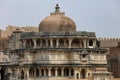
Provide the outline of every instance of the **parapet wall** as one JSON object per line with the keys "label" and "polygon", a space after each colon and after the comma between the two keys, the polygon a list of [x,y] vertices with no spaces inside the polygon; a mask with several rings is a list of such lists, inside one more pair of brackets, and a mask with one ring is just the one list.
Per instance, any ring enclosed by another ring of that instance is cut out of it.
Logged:
{"label": "parapet wall", "polygon": [[117,43],[120,42],[120,38],[97,38],[98,41],[100,41],[100,47],[104,48],[115,47],[119,44]]}

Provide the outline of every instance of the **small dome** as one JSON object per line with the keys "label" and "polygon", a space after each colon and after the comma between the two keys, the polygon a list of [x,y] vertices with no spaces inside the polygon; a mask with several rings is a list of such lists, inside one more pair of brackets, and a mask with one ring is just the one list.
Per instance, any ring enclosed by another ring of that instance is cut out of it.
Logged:
{"label": "small dome", "polygon": [[57,4],[55,8],[55,12],[53,13],[51,13],[51,15],[45,18],[39,25],[39,31],[42,32],[54,32],[63,31],[68,32],[72,32],[76,31],[76,26],[73,20],[68,17],[63,14],[65,13],[60,12],[58,4]]}

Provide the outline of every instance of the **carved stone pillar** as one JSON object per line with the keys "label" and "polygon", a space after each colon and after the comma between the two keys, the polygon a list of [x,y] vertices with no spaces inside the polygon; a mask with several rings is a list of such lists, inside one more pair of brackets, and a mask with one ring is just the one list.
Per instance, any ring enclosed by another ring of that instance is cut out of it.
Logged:
{"label": "carved stone pillar", "polygon": [[51,67],[48,67],[48,75],[50,78],[51,74]]}
{"label": "carved stone pillar", "polygon": [[56,39],[56,48],[60,47],[59,46],[59,39]]}
{"label": "carved stone pillar", "polygon": [[64,39],[64,45],[66,49],[67,46],[66,39]]}
{"label": "carved stone pillar", "polygon": [[55,76],[58,76],[58,72],[56,71],[58,71],[58,67],[56,67],[55,70]]}
{"label": "carved stone pillar", "polygon": [[41,78],[42,75],[41,68],[37,68],[39,69],[39,75]]}
{"label": "carved stone pillar", "polygon": [[26,40],[23,40],[23,47],[21,48],[26,48]]}
{"label": "carved stone pillar", "polygon": [[26,80],[29,80],[29,68],[26,69],[26,73],[25,75],[26,77],[25,76]]}
{"label": "carved stone pillar", "polygon": [[89,40],[86,40],[86,49],[88,47],[89,49]]}
{"label": "carved stone pillar", "polygon": [[42,47],[42,39],[40,39],[40,47]]}
{"label": "carved stone pillar", "polygon": [[53,45],[53,39],[50,39],[50,46],[52,49]]}
{"label": "carved stone pillar", "polygon": [[61,70],[61,75],[64,76],[64,67],[62,67]]}
{"label": "carved stone pillar", "polygon": [[46,43],[46,47],[48,47],[48,41],[49,40],[45,39]]}
{"label": "carved stone pillar", "polygon": [[82,43],[80,39],[79,42],[79,47],[82,48]]}
{"label": "carved stone pillar", "polygon": [[35,49],[36,47],[36,40],[38,39],[33,39],[34,47]]}
{"label": "carved stone pillar", "polygon": [[96,40],[94,40],[93,42],[93,46],[95,49],[96,45]]}
{"label": "carved stone pillar", "polygon": [[71,48],[72,39],[68,39],[69,41],[69,48]]}
{"label": "carved stone pillar", "polygon": [[44,78],[46,76],[46,72],[45,68],[43,68],[44,70]]}
{"label": "carved stone pillar", "polygon": [[34,77],[36,77],[36,69],[34,69]]}
{"label": "carved stone pillar", "polygon": [[18,76],[19,72],[19,69],[17,68],[13,69],[15,70],[15,75],[14,73],[15,79],[18,79],[19,75]]}
{"label": "carved stone pillar", "polygon": [[83,40],[84,46],[84,48],[87,48],[87,40],[85,39]]}
{"label": "carved stone pillar", "polygon": [[71,76],[71,68],[69,68],[69,76]]}

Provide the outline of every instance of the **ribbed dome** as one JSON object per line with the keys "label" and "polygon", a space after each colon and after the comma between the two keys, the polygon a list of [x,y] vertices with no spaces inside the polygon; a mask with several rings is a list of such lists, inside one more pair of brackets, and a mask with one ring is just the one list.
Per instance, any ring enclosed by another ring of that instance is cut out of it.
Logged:
{"label": "ribbed dome", "polygon": [[58,4],[57,4],[55,8],[55,12],[53,13],[51,13],[51,15],[47,17],[40,23],[39,27],[39,31],[42,32],[56,32],[61,31],[72,32],[76,31],[76,26],[73,20],[68,17],[64,15],[65,14],[60,12]]}

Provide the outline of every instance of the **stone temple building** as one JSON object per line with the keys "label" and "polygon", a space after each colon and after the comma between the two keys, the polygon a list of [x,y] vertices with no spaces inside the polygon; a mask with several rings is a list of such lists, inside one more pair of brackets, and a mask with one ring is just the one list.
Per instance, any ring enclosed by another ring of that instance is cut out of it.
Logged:
{"label": "stone temple building", "polygon": [[58,3],[55,8],[55,12],[51,13],[51,15],[45,18],[39,25],[39,32],[23,32],[18,29],[17,30],[13,32],[10,43],[9,42],[10,51],[8,55],[8,56],[1,54],[3,56],[0,60],[0,64],[1,68],[0,72],[1,74],[0,79],[3,80],[111,80],[110,74],[107,70],[107,62],[106,57],[107,53],[107,49],[101,48],[100,47],[98,41],[94,32],[80,31],[76,31],[76,25],[74,21],[65,15],[65,13],[60,11],[60,6],[59,8]]}

